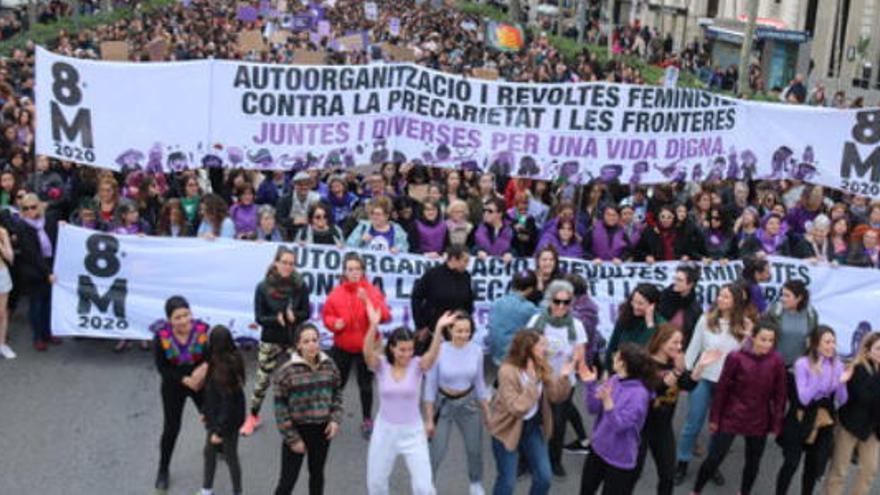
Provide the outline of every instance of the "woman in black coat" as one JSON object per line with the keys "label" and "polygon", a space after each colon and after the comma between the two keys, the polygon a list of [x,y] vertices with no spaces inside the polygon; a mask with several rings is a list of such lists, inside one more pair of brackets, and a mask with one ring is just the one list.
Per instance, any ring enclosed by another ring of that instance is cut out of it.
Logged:
{"label": "woman in black coat", "polygon": [[645,229],[634,251],[636,260],[651,263],[658,261],[701,259],[705,256],[705,250],[703,238],[697,228],[687,217],[687,209],[682,206],[685,219],[677,219],[676,208],[667,205],[660,208],[657,215],[656,224]]}
{"label": "woman in black coat", "polygon": [[250,411],[241,430],[242,435],[249,436],[261,423],[259,416],[261,406],[270,383],[270,378],[276,368],[284,362],[289,347],[293,345],[293,329],[308,320],[310,312],[309,301],[309,289],[302,278],[295,270],[296,256],[293,251],[285,247],[279,247],[263,281],[258,284],[255,290],[254,303],[255,320],[261,326],[261,341],[258,353],[258,365],[254,389],[251,398]]}
{"label": "woman in black coat", "polygon": [[60,343],[58,339],[52,337],[50,328],[51,318],[51,287],[55,280],[55,276],[52,272],[58,229],[57,220],[45,214],[45,207],[36,194],[29,193],[21,201],[20,206],[22,226],[18,236],[19,255],[16,260],[16,285],[20,294],[29,297],[29,319],[33,334],[33,346],[38,351],[45,351],[49,342]]}

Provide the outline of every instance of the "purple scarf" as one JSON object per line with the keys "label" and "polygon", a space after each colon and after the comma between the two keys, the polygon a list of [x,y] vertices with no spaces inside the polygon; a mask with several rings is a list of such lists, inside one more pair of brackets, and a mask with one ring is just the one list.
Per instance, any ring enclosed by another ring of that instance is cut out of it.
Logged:
{"label": "purple scarf", "polygon": [[756,233],[756,237],[761,244],[763,251],[768,254],[775,254],[777,250],[784,240],[785,234],[781,232],[774,236],[770,236],[763,228],[759,228]]}
{"label": "purple scarf", "polygon": [[34,229],[37,233],[40,244],[42,254],[44,258],[51,258],[53,254],[51,241],[45,229],[45,216],[35,220],[25,217],[21,217],[24,222]]}

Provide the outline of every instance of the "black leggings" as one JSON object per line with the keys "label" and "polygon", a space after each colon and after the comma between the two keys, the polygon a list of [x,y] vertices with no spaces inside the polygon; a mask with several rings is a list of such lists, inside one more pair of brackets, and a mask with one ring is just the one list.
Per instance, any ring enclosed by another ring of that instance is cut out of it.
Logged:
{"label": "black leggings", "polygon": [[296,427],[305,445],[305,454],[294,453],[286,444],[282,442],[281,476],[274,495],[290,495],[296,483],[304,457],[308,457],[309,483],[309,495],[323,495],[324,481],[324,468],[329,448],[330,441],[326,438],[325,430],[327,423],[312,425],[300,425]]}
{"label": "black leggings", "polygon": [[347,383],[352,366],[356,367],[357,383],[359,388],[363,419],[372,418],[373,386],[373,374],[366,365],[362,353],[350,353],[334,346],[331,350],[331,355],[340,371],[342,381],[341,388],[344,389]]}
{"label": "black leggings", "polygon": [[223,444],[219,445],[212,444],[210,440],[211,434],[207,433],[206,443],[204,450],[204,456],[205,460],[204,469],[203,488],[208,490],[212,489],[216,470],[217,455],[221,452],[224,454],[230,473],[234,495],[242,493],[241,478],[241,470],[238,456],[237,447],[239,434],[237,429],[222,435]]}
{"label": "black leggings", "polygon": [[[695,492],[699,493],[718,469],[731,448],[733,442],[737,435],[732,433],[718,432],[711,437],[709,453],[707,457],[700,467],[694,488]],[[745,462],[739,492],[743,495],[748,495],[756,480],[767,439],[766,435],[746,436]]]}
{"label": "black leggings", "polygon": [[551,464],[558,464],[561,460],[561,455],[568,422],[572,424],[578,439],[583,440],[587,438],[587,435],[583,425],[582,417],[573,403],[574,388],[572,388],[568,397],[565,401],[557,404],[551,404],[553,423],[552,435],[549,444],[549,455]]}
{"label": "black leggings", "polygon": [[676,442],[674,433],[671,423],[665,423],[654,421],[647,423],[642,432],[642,438],[638,455],[638,459],[633,482],[632,490],[634,490],[642,472],[649,448],[654,461],[658,475],[657,495],[672,495],[674,488],[674,479],[676,463]]}
{"label": "black leggings", "polygon": [[602,495],[619,495],[631,493],[634,482],[635,470],[624,470],[611,465],[594,452],[590,452],[584,463],[582,474],[580,495],[592,495],[598,492],[602,486]]}
{"label": "black leggings", "polygon": [[831,454],[833,443],[833,426],[827,426],[820,429],[813,444],[807,445],[800,442],[783,446],[784,462],[777,476],[776,493],[780,495],[786,494],[800,462],[802,454],[804,455],[804,464],[801,493],[805,495],[811,495],[819,477],[824,473]]}
{"label": "black leggings", "polygon": [[183,411],[187,397],[191,398],[200,411],[202,407],[203,397],[202,392],[195,392],[181,384],[174,383],[163,380],[161,387],[161,393],[164,416],[163,430],[160,445],[160,460],[159,469],[164,472],[168,471],[176,440],[180,430]]}

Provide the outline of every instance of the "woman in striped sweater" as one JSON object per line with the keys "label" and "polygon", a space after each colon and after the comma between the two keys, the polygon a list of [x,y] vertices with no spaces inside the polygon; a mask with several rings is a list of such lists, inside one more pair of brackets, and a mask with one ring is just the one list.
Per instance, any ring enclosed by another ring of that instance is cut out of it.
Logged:
{"label": "woman in striped sweater", "polygon": [[289,495],[293,492],[304,457],[309,456],[309,495],[319,495],[323,493],[324,469],[330,441],[338,432],[342,414],[342,383],[340,373],[333,360],[320,350],[318,329],[313,325],[307,322],[299,328],[294,339],[296,350],[289,361],[278,370],[275,383],[275,404],[276,422],[283,439],[282,450],[281,475],[275,495]]}

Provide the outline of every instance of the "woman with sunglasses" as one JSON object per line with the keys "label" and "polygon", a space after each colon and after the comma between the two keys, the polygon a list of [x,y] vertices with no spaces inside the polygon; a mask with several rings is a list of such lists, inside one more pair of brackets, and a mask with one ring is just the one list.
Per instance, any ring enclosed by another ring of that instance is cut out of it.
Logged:
{"label": "woman with sunglasses", "polygon": [[[566,362],[582,360],[587,339],[586,332],[581,321],[573,316],[571,308],[574,297],[574,287],[566,280],[555,280],[544,290],[546,307],[531,319],[526,326],[541,333],[547,339],[548,361],[554,373],[558,374]],[[553,433],[550,440],[549,451],[551,470],[555,476],[565,477],[566,473],[561,461],[567,421],[582,425],[582,420],[572,401],[573,388],[564,401],[550,406],[553,416]],[[586,433],[582,426],[577,429],[580,443],[586,441]],[[569,377],[572,384],[574,384],[574,374]]]}
{"label": "woman with sunglasses", "polygon": [[249,436],[260,424],[259,412],[273,373],[281,363],[289,348],[293,346],[293,329],[308,320],[310,311],[309,306],[309,289],[295,269],[296,256],[294,252],[285,247],[279,247],[263,281],[258,284],[255,290],[254,303],[255,319],[261,328],[261,340],[258,353],[258,364],[255,385],[251,400],[250,412],[240,430],[242,435]]}
{"label": "woman with sunglasses", "polygon": [[698,259],[702,257],[703,246],[695,245],[693,231],[689,224],[678,220],[675,208],[670,205],[663,205],[658,211],[656,224],[645,229],[633,253],[636,260],[652,263],[656,261],[662,261]]}
{"label": "woman with sunglasses", "polygon": [[331,214],[331,210],[325,203],[315,203],[308,208],[308,223],[305,227],[300,229],[295,236],[295,242],[302,244],[314,244],[335,246],[340,248],[344,246],[345,240],[342,230],[332,221]]}
{"label": "woman with sunglasses", "polygon": [[47,351],[47,343],[59,344],[61,340],[52,337],[50,329],[51,319],[51,287],[55,280],[55,276],[52,272],[58,229],[57,221],[53,217],[46,215],[45,208],[35,193],[27,193],[20,203],[20,209],[23,226],[19,233],[18,245],[20,250],[16,265],[16,285],[21,295],[29,297],[29,319],[32,330],[34,348],[38,351]]}
{"label": "woman with sunglasses", "polygon": [[504,220],[504,203],[501,199],[488,200],[483,206],[483,221],[476,229],[474,233],[474,248],[479,258],[484,259],[490,256],[502,256],[507,263],[514,256],[511,251],[514,234],[513,230]]}
{"label": "woman with sunglasses", "polygon": [[718,206],[712,206],[709,210],[707,217],[708,219],[708,227],[702,230],[702,235],[705,239],[706,255],[704,259],[704,263],[708,263],[714,260],[724,263],[731,259],[736,259],[738,256],[738,244],[731,226],[730,216],[726,209]]}

